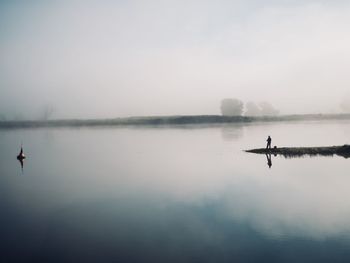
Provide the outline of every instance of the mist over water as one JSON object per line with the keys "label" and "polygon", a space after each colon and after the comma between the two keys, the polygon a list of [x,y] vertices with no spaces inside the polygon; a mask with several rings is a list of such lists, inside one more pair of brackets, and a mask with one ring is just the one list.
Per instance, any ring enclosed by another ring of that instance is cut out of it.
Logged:
{"label": "mist over water", "polygon": [[[342,261],[349,258],[348,248],[349,244],[350,218],[348,184],[349,160],[341,157],[326,157],[286,159],[272,156],[272,167],[268,168],[266,156],[242,152],[257,146],[264,147],[267,133],[272,136],[272,144],[280,146],[299,145],[309,146],[338,145],[350,142],[349,132],[350,122],[328,122],[203,126],[184,126],[176,128],[128,128],[30,129],[0,130],[0,181],[2,217],[0,226],[2,234],[1,243],[6,252],[1,257],[20,260],[60,262],[69,261],[148,261],[193,262],[195,258],[202,262],[258,261],[263,262],[279,261],[290,262],[300,261],[306,257],[315,262],[336,259]],[[23,139],[26,156],[23,173],[16,158],[18,142]]]}
{"label": "mist over water", "polygon": [[[350,48],[350,5],[349,1],[297,0],[231,0],[195,0],[41,1],[0,1],[0,124],[0,262],[306,262],[350,262],[350,229],[349,158],[338,157],[289,158],[248,153],[243,150],[265,147],[267,135],[272,137],[272,147],[342,146],[350,143],[350,115],[334,115],[340,113],[350,113]],[[21,162],[16,158],[22,146],[27,157]],[[143,118],[95,120],[130,116],[147,116]],[[149,118],[166,115],[192,115],[179,117]],[[311,114],[307,116],[274,116],[278,115]]]}
{"label": "mist over water", "polygon": [[204,1],[39,1],[0,1],[0,114],[8,119],[42,119],[47,109],[54,109],[51,118],[106,118],[139,115],[218,114],[221,98],[237,98],[245,101],[269,101],[283,114],[296,113],[337,113],[347,108],[340,107],[342,101],[349,96],[348,87],[350,81],[347,70],[350,61],[348,29],[350,5],[345,1],[222,1],[216,2]]}

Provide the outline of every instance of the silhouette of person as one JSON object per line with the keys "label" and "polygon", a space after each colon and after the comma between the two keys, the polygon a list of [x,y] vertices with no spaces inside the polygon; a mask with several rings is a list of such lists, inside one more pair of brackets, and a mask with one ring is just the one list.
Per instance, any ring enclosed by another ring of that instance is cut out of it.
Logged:
{"label": "silhouette of person", "polygon": [[270,169],[272,165],[272,163],[271,154],[266,154],[267,160],[267,164]]}
{"label": "silhouette of person", "polygon": [[271,149],[271,142],[272,140],[270,136],[268,136],[267,140],[267,144],[266,149]]}

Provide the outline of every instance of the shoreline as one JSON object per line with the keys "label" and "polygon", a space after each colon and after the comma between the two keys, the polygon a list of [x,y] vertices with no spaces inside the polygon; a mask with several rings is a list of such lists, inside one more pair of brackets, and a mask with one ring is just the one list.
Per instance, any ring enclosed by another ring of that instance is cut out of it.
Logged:
{"label": "shoreline", "polygon": [[277,122],[300,121],[350,120],[350,114],[296,114],[294,115],[268,116],[250,117],[252,116],[232,116],[210,115],[190,115],[168,116],[131,117],[121,118],[99,119],[72,119],[50,120],[45,121],[37,120],[9,121],[0,121],[0,129],[52,127],[83,127],[106,126],[162,126],[185,125],[201,125],[205,124],[209,125],[214,124],[232,124],[236,123],[239,124],[261,122]]}
{"label": "shoreline", "polygon": [[267,148],[262,148],[247,150],[244,152],[259,154],[272,155],[270,154],[277,155],[281,155],[287,158],[307,156],[331,156],[336,155],[341,156],[345,158],[350,158],[350,145],[343,145],[341,146],[334,146],[312,147],[286,147],[266,149]]}

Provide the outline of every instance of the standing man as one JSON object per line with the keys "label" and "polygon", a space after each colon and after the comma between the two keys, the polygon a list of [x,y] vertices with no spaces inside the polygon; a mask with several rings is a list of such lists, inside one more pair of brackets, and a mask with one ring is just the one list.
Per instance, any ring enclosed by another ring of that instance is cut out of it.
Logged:
{"label": "standing man", "polygon": [[267,140],[267,144],[266,149],[271,149],[271,142],[272,140],[270,136],[268,136]]}

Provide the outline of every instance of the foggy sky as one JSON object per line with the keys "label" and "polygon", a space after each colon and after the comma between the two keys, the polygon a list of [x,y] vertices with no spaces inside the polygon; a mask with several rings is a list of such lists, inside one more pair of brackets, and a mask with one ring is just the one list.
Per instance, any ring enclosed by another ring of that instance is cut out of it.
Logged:
{"label": "foggy sky", "polygon": [[350,75],[348,71],[350,64],[350,4],[345,1],[220,0],[216,1],[201,0],[156,0],[144,1],[138,0],[64,1],[0,1],[0,113],[12,118],[37,118],[46,104],[55,107],[55,118],[75,118],[118,117],[138,115],[215,114],[220,114],[220,100],[227,97],[239,98],[244,101],[270,101],[282,114],[295,113],[317,113],[340,112],[339,105],[343,97],[350,94]]}

